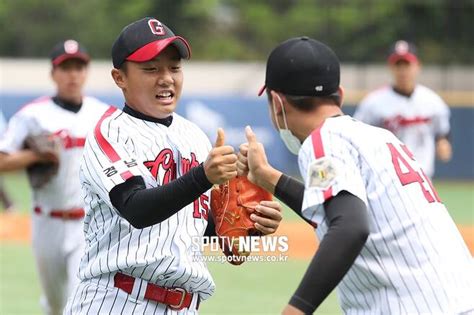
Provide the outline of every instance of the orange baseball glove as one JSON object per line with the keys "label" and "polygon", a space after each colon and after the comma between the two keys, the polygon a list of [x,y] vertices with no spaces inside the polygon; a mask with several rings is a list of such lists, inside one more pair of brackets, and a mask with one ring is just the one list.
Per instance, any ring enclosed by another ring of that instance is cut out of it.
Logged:
{"label": "orange baseball glove", "polygon": [[245,177],[238,176],[212,189],[211,194],[211,214],[214,220],[216,228],[216,233],[220,240],[219,244],[221,245],[223,252],[227,257],[231,257],[230,262],[235,265],[241,265],[244,261],[241,256],[248,256],[251,252],[239,251],[239,237],[256,236],[260,236],[261,232],[256,229],[253,222],[249,216],[255,211],[255,207],[263,200],[272,200],[272,194],[260,187],[253,184]]}

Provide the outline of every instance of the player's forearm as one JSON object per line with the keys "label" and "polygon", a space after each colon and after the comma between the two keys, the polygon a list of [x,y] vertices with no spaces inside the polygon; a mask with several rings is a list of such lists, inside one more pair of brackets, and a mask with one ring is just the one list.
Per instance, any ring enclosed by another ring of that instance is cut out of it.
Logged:
{"label": "player's forearm", "polygon": [[436,140],[436,151],[438,159],[444,162],[447,162],[451,159],[452,155],[452,148],[447,136],[438,136]]}
{"label": "player's forearm", "polygon": [[255,177],[256,181],[255,184],[263,188],[273,194],[275,193],[275,188],[280,178],[283,174],[283,173],[269,165],[266,165],[268,166],[258,168],[255,172]]}
{"label": "player's forearm", "polygon": [[0,153],[0,172],[5,172],[19,170],[23,169],[29,166],[34,163],[39,161],[37,154],[30,150],[22,150],[7,154],[5,153]]}
{"label": "player's forearm", "polygon": [[321,304],[342,279],[350,268],[364,246],[370,232],[365,204],[358,198],[347,192],[341,192],[325,204],[326,214],[329,225],[328,231],[322,240],[318,249],[297,290],[291,299],[290,304],[301,310],[306,314],[312,314],[317,307]]}
{"label": "player's forearm", "polygon": [[303,183],[299,181],[292,177],[282,174],[279,179],[275,187],[274,194],[275,196],[289,207],[299,216],[310,224],[313,224],[302,215],[302,205],[304,194],[305,187]]}
{"label": "player's forearm", "polygon": [[213,186],[206,178],[202,165],[193,168],[186,174],[174,180],[167,184],[153,188],[146,188],[142,177],[134,177],[119,185],[113,188],[109,194],[112,204],[129,223],[136,228],[145,228],[160,223],[164,221],[195,200]]}
{"label": "player's forearm", "polygon": [[269,165],[268,165],[255,171],[256,184],[275,195],[280,200],[292,209],[297,215],[310,224],[313,224],[302,216],[302,206],[304,191],[305,188],[303,183],[275,169]]}

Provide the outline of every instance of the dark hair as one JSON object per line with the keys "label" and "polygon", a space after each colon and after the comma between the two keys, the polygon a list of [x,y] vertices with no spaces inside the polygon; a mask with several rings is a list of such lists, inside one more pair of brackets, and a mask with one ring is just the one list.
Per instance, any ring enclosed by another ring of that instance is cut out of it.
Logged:
{"label": "dark hair", "polygon": [[[290,103],[298,109],[305,112],[308,112],[312,110],[317,106],[328,103],[329,102],[340,107],[341,105],[341,97],[339,90],[327,96],[300,96],[290,95],[284,94],[288,102]],[[270,103],[272,100],[271,94],[269,89],[267,89],[267,96]]]}
{"label": "dark hair", "polygon": [[86,68],[88,67],[89,63],[81,59],[77,58],[72,58],[65,60],[58,64],[52,64],[52,70],[59,68],[66,68],[70,66],[72,64],[76,64]]}

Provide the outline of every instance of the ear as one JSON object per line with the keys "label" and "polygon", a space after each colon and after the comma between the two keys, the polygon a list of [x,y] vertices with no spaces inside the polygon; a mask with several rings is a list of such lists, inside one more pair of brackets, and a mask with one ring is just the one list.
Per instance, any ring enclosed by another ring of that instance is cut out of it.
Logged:
{"label": "ear", "polygon": [[339,86],[338,91],[340,95],[340,108],[344,102],[345,92],[345,90],[343,86]]}
{"label": "ear", "polygon": [[[282,113],[282,108],[283,104],[281,103],[285,100],[286,102],[286,98],[284,98],[284,95],[281,95],[277,92],[273,90],[270,91],[271,97],[271,101],[274,103],[271,105],[275,104],[273,107],[275,111],[275,114],[278,115]],[[279,101],[280,99],[281,101],[281,102]]]}
{"label": "ear", "polygon": [[51,78],[56,84],[57,82],[55,75],[55,72],[56,70],[54,66],[51,68],[50,75]]}
{"label": "ear", "polygon": [[417,61],[415,65],[416,69],[416,73],[419,73],[421,69],[422,65],[420,61]]}
{"label": "ear", "polygon": [[126,86],[126,75],[122,70],[116,69],[115,68],[111,70],[111,75],[116,84],[119,88],[124,89]]}

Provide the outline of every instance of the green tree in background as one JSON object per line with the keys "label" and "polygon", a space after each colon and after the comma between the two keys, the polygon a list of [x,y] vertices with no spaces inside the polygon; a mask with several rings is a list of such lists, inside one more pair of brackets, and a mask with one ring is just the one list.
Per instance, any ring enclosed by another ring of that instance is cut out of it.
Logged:
{"label": "green tree in background", "polygon": [[242,0],[143,0],[133,1],[111,0],[0,0],[0,56],[19,57],[46,57],[53,44],[65,38],[74,38],[84,43],[95,58],[109,58],[111,45],[122,28],[132,21],[145,16],[155,16],[192,42],[193,60],[263,60],[277,43],[291,36],[306,35],[319,39],[331,45],[343,61],[354,62],[384,62],[388,47],[397,39],[407,39],[416,42],[425,63],[474,64],[474,34],[471,30],[474,13],[474,0],[468,0]]}

